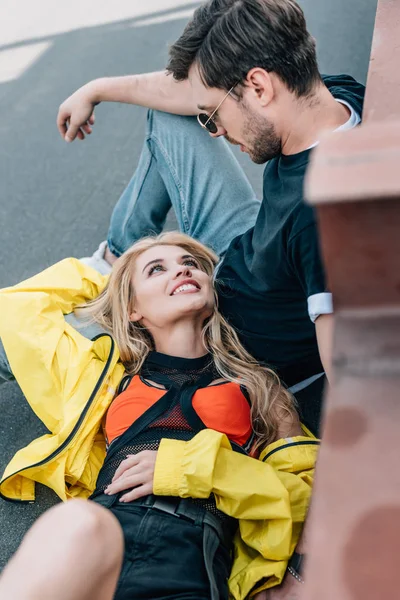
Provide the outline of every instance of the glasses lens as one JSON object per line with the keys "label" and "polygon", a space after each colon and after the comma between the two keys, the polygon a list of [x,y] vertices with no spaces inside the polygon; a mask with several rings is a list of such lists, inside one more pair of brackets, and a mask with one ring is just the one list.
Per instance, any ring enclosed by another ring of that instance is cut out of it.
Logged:
{"label": "glasses lens", "polygon": [[206,128],[208,132],[213,134],[217,133],[218,129],[214,121],[205,113],[200,113],[198,116],[198,120],[201,125]]}

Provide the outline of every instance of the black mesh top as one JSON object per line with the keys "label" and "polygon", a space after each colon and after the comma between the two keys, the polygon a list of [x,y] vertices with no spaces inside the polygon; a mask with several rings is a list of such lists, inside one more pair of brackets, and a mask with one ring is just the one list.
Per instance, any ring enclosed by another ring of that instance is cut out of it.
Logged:
{"label": "black mesh top", "polygon": [[181,387],[188,384],[194,384],[206,374],[211,374],[215,380],[220,377],[214,363],[212,356],[207,354],[199,358],[190,359],[170,356],[153,351],[149,353],[142,367],[140,375],[144,379],[156,382],[161,383],[167,387],[171,385],[175,387]]}
{"label": "black mesh top", "polygon": [[[105,488],[110,484],[116,470],[124,459],[131,454],[136,454],[144,450],[157,450],[162,439],[166,438],[187,441],[191,439],[200,431],[206,427],[194,410],[192,404],[192,398],[197,389],[207,386],[220,377],[210,354],[194,359],[190,359],[174,357],[151,351],[146,359],[139,376],[146,382],[153,382],[165,386],[166,390],[164,395],[123,433],[110,444],[103,466],[99,474],[95,490],[92,499],[104,492]],[[223,523],[232,519],[217,509],[213,494],[207,499],[192,499],[191,501],[216,515]],[[130,383],[131,377],[127,377],[121,384],[119,391],[120,394]]]}

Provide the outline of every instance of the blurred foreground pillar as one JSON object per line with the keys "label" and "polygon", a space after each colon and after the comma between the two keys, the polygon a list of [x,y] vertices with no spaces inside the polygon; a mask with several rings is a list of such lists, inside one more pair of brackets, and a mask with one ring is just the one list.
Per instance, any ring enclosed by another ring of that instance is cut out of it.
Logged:
{"label": "blurred foreground pillar", "polygon": [[378,9],[363,125],[356,130],[342,134],[334,134],[321,143],[314,155],[308,178],[306,196],[317,209],[322,250],[335,309],[334,378],[327,398],[321,448],[310,520],[311,527],[306,580],[301,600],[397,600],[400,596],[400,240],[400,0],[380,0]]}

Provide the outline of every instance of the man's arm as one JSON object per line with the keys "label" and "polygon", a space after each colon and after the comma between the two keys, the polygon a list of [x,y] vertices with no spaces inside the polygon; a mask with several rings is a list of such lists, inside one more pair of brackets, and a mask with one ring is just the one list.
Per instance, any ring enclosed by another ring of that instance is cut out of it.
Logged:
{"label": "man's arm", "polygon": [[308,313],[311,320],[315,325],[318,347],[320,358],[326,374],[329,380],[331,373],[331,355],[333,328],[333,306],[332,295],[327,288],[324,268],[320,252],[317,226],[313,209],[303,204],[299,204],[294,221],[291,238],[288,245],[288,257],[307,298]]}
{"label": "man's arm", "polygon": [[324,369],[329,382],[332,383],[332,352],[333,340],[334,318],[333,314],[321,314],[315,321],[317,341],[320,356]]}
{"label": "man's arm", "polygon": [[61,135],[66,141],[72,141],[77,137],[84,140],[85,134],[91,133],[91,127],[94,123],[94,107],[101,102],[115,102],[139,105],[153,109],[176,114],[189,115],[194,115],[198,112],[189,80],[178,82],[165,71],[135,75],[96,79],[80,88],[60,105],[57,120],[57,125]]}

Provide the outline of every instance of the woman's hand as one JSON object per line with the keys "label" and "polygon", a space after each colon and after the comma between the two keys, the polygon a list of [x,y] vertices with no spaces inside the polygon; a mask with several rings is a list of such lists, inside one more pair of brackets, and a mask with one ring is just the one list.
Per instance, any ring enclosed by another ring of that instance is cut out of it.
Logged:
{"label": "woman's hand", "polygon": [[111,484],[106,488],[105,493],[111,495],[126,490],[131,490],[127,493],[120,498],[120,502],[130,502],[139,498],[153,493],[153,484],[155,467],[157,455],[157,451],[146,450],[134,455],[128,455],[126,459],[122,462],[116,471]]}

